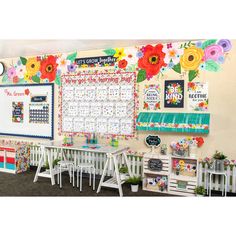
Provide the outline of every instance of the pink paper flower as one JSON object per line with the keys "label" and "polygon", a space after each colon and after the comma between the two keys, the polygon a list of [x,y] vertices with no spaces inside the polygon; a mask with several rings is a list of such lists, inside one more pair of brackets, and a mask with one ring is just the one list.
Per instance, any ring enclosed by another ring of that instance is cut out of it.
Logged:
{"label": "pink paper flower", "polygon": [[16,75],[16,71],[14,67],[13,66],[9,68],[7,72],[8,78],[12,80]]}
{"label": "pink paper flower", "polygon": [[204,61],[211,60],[217,61],[219,57],[223,56],[224,54],[223,48],[219,45],[211,45],[207,47],[204,51]]}

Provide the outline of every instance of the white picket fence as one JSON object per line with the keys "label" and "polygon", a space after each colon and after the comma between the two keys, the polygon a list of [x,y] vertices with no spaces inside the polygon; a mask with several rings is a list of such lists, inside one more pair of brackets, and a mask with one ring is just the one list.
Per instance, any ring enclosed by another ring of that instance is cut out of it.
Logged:
{"label": "white picket fence", "polygon": [[[73,158],[76,157],[81,163],[85,163],[89,160],[88,156],[92,156],[92,161],[95,166],[96,170],[96,174],[101,175],[104,167],[106,158],[105,158],[104,154],[75,151],[67,150],[66,156]],[[142,157],[140,156],[128,155],[128,158],[131,164],[131,169],[134,175],[141,176],[142,174]],[[228,192],[236,193],[236,166],[231,169],[229,165],[226,170],[228,179],[227,188]],[[199,163],[198,176],[198,185],[203,186],[206,188],[208,179],[207,168],[206,164],[204,168],[202,163]],[[31,151],[30,166],[37,166],[38,164],[41,153],[41,149],[37,146],[31,146]],[[222,182],[223,177],[215,175],[213,177],[212,189],[218,191],[222,191],[223,185],[223,180]],[[107,176],[113,176],[114,171],[114,167],[112,162],[110,162],[108,171],[107,172]],[[57,149],[51,149],[51,154],[54,159],[57,155]],[[119,166],[122,166],[123,160],[119,157]]]}
{"label": "white picket fence", "polygon": [[[102,174],[106,159],[104,154],[91,152],[84,152],[73,150],[66,150],[66,156],[70,158],[74,158],[75,157],[81,163],[85,163],[89,161],[91,159],[96,169],[96,174],[101,175],[103,175]],[[127,156],[131,164],[131,169],[134,174],[134,175],[141,176],[142,174],[142,157],[130,155]],[[37,166],[39,162],[39,159],[41,155],[41,149],[37,146],[31,146],[31,150],[30,165],[33,166]],[[113,162],[110,162],[109,167],[109,168],[106,175],[109,176],[113,176],[114,171],[114,167]],[[57,150],[56,148],[54,149],[50,149],[51,155],[53,159],[57,157]],[[119,168],[124,162],[123,158],[118,158],[119,162]],[[87,158],[90,157],[92,158]]]}
{"label": "white picket fence", "polygon": [[[232,169],[229,165],[226,169],[227,179],[227,192],[229,192],[236,193],[236,169],[235,165]],[[208,170],[208,166],[206,164],[205,166],[201,163],[199,163],[198,178],[198,185],[203,186],[206,188],[207,188],[207,183],[209,179],[209,174],[207,174]],[[213,175],[212,180],[212,189],[218,191],[222,191],[224,182],[223,181],[223,176]]]}

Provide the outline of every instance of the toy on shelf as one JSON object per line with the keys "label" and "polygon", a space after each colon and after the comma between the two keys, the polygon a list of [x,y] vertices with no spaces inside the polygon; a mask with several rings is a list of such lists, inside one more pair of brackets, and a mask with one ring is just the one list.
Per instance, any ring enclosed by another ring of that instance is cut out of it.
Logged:
{"label": "toy on shelf", "polygon": [[73,146],[73,136],[71,135],[67,136],[64,136],[63,141],[63,146]]}
{"label": "toy on shelf", "polygon": [[161,147],[160,151],[161,155],[167,155],[167,145],[166,144],[162,144]]}

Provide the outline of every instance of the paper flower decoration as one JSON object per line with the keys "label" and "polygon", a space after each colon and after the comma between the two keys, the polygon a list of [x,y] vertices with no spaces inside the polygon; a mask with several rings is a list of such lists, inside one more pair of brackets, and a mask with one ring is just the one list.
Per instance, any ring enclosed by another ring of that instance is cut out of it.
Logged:
{"label": "paper flower decoration", "polygon": [[128,63],[124,58],[122,61],[121,59],[118,63],[118,67],[122,69],[125,69]]}
{"label": "paper flower decoration", "polygon": [[13,80],[13,79],[16,75],[16,71],[14,67],[13,66],[9,68],[7,72],[8,78],[12,80]]}
{"label": "paper flower decoration", "polygon": [[69,72],[75,72],[76,68],[76,65],[72,63],[73,64],[68,65],[67,68]]}
{"label": "paper flower decoration", "polygon": [[230,40],[225,39],[221,39],[218,43],[218,45],[220,45],[223,49],[224,52],[227,52],[231,50],[232,46]]}
{"label": "paper flower decoration", "polygon": [[29,76],[33,76],[37,74],[36,73],[40,70],[40,61],[37,60],[37,58],[29,58],[27,61],[26,66],[26,70]]}
{"label": "paper flower decoration", "polygon": [[151,77],[158,74],[159,73],[161,68],[165,66],[167,66],[168,65],[164,62],[165,54],[163,51],[162,53],[163,45],[159,44],[154,47],[150,45],[145,46],[143,49],[144,52],[144,56],[138,60],[138,65],[140,69],[144,69],[146,71],[147,77]]}
{"label": "paper flower decoration", "polygon": [[17,76],[21,79],[25,78],[24,77],[24,74],[26,69],[24,65],[19,65],[18,67],[17,65],[16,72]]}
{"label": "paper flower decoration", "polygon": [[184,53],[181,57],[180,60],[180,64],[183,69],[188,70],[194,70],[198,69],[199,65],[201,64],[204,53],[202,49],[195,46],[191,46],[191,47],[184,49]]}
{"label": "paper flower decoration", "polygon": [[180,57],[183,53],[183,49],[181,49],[179,48],[179,44],[173,44],[169,43],[171,44],[166,44],[166,45],[163,49],[162,51],[166,54],[164,60],[165,63],[170,64],[167,66],[171,67],[171,64],[168,63],[172,62],[174,66],[175,65],[179,63],[180,59]]}
{"label": "paper flower decoration", "polygon": [[218,58],[223,56],[224,54],[223,48],[219,45],[213,44],[215,45],[211,45],[207,47],[206,48],[204,51],[204,59],[205,61],[207,60],[211,60],[209,59],[216,61],[218,60]]}
{"label": "paper flower decoration", "polygon": [[42,79],[48,79],[50,83],[54,81],[56,77],[57,65],[56,60],[58,59],[54,56],[51,55],[41,61],[41,65],[40,70],[42,75],[41,76]]}
{"label": "paper flower decoration", "polygon": [[126,56],[126,54],[124,52],[124,48],[119,48],[121,49],[117,48],[114,50],[116,51],[114,55],[113,56],[117,58],[117,61],[121,60],[122,58]]}

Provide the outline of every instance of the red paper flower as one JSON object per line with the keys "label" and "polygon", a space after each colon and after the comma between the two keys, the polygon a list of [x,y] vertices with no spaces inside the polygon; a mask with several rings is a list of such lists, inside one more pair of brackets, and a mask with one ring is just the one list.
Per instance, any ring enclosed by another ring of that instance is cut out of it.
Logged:
{"label": "red paper flower", "polygon": [[16,76],[14,76],[13,79],[13,83],[17,84],[19,82],[19,78]]}
{"label": "red paper flower", "polygon": [[202,103],[199,103],[199,107],[204,107],[204,102],[200,102]]}
{"label": "red paper flower", "polygon": [[145,46],[143,50],[144,52],[144,56],[138,60],[138,64],[139,68],[146,70],[147,77],[148,76],[153,76],[159,73],[161,67],[165,67],[167,65],[164,61],[165,54],[166,53],[162,52],[163,45],[159,44],[154,47],[150,45]]}
{"label": "red paper flower", "polygon": [[122,69],[126,68],[126,67],[128,63],[124,58],[122,61],[121,59],[118,63],[118,67]]}
{"label": "red paper flower", "polygon": [[200,147],[204,144],[204,139],[201,137],[197,137],[195,138],[197,142],[197,146]]}
{"label": "red paper flower", "polygon": [[54,81],[56,77],[57,68],[57,64],[56,62],[57,58],[51,55],[49,56],[45,59],[44,58],[41,62],[41,66],[40,69],[42,75],[41,76],[42,79],[48,79],[50,83],[51,82]]}
{"label": "red paper flower", "polygon": [[28,96],[30,92],[29,89],[25,89],[25,95],[27,95]]}

